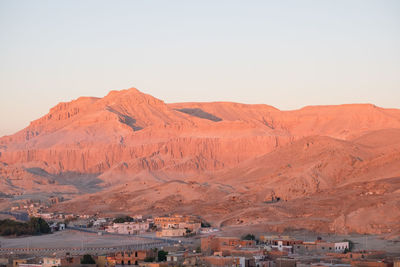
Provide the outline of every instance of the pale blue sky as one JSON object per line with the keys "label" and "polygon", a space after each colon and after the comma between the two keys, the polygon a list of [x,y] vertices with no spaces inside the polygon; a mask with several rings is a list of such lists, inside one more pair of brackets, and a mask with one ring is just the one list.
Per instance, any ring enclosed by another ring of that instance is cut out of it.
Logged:
{"label": "pale blue sky", "polygon": [[27,126],[29,122],[47,113],[50,108],[61,101],[69,101],[80,96],[105,96],[109,90],[135,87],[167,102],[198,101],[231,101],[249,103],[265,103],[281,109],[296,109],[306,105],[374,102],[378,106],[400,108],[400,1],[369,0],[262,1],[184,1],[121,1],[69,1],[30,1],[0,0],[0,135],[10,134]]}

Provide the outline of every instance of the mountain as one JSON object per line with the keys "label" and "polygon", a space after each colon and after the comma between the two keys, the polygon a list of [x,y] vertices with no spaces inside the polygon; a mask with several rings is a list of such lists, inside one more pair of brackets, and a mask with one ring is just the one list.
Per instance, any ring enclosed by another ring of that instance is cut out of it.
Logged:
{"label": "mountain", "polygon": [[[7,195],[38,196],[54,194],[62,195],[69,200],[52,208],[56,210],[110,213],[123,211],[149,213],[181,212],[199,214],[218,225],[263,225],[269,229],[281,231],[287,228],[303,228],[321,231],[400,234],[397,224],[400,214],[400,110],[380,108],[370,104],[357,104],[333,106],[313,106],[291,111],[281,111],[269,105],[252,105],[224,102],[200,103],[167,103],[132,88],[127,90],[113,91],[103,98],[82,97],[67,103],[59,103],[47,114],[16,134],[0,138],[0,190]],[[382,214],[383,210],[394,210],[389,214]]]}

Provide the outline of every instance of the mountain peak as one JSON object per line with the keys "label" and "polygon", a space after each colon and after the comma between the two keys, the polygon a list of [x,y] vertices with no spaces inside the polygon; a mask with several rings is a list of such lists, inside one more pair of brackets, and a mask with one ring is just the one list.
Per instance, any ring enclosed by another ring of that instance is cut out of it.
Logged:
{"label": "mountain peak", "polygon": [[132,88],[120,90],[113,90],[108,93],[102,100],[102,101],[108,103],[106,104],[111,104],[115,103],[117,104],[124,103],[137,104],[144,103],[152,105],[163,105],[164,103],[163,101],[152,96],[148,94],[142,92],[136,88],[132,87]]}

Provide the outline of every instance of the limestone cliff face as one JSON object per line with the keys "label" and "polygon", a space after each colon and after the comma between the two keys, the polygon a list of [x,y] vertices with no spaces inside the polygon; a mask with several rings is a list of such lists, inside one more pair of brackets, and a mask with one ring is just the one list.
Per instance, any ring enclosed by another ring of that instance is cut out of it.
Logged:
{"label": "limestone cliff face", "polygon": [[[269,212],[278,218],[301,218],[305,221],[295,221],[301,226],[310,217],[323,218],[333,224],[310,225],[324,231],[338,225],[345,231],[353,231],[362,215],[377,208],[371,204],[369,195],[362,195],[367,204],[361,205],[349,196],[355,192],[364,194],[363,188],[372,181],[381,181],[376,184],[389,189],[373,196],[375,202],[384,205],[395,205],[398,200],[397,185],[388,178],[400,177],[400,110],[380,108],[370,104],[330,106],[314,106],[291,111],[282,111],[267,105],[250,105],[224,102],[167,104],[160,100],[132,88],[127,90],[113,91],[103,98],[82,97],[67,103],[59,103],[43,117],[31,122],[29,126],[13,135],[0,138],[0,190],[11,194],[15,193],[50,192],[79,193],[103,209],[114,210],[113,203],[121,203],[121,197],[128,210],[139,205],[153,211],[163,211],[179,206],[205,211],[210,209],[222,224],[230,224],[243,221],[242,216],[263,221],[261,214]],[[301,205],[317,206],[325,201],[320,197],[330,193],[332,201],[345,210],[344,215],[336,206],[329,215],[312,208],[299,212]],[[290,204],[278,208],[262,206],[270,201],[272,196],[278,197]],[[371,219],[370,225],[359,228],[377,232],[376,220]],[[346,198],[358,208],[341,207],[341,200]],[[78,202],[73,202],[63,208],[79,209]],[[95,197],[84,193],[94,193],[94,188],[101,191]],[[385,204],[385,194],[389,194],[393,199]],[[318,196],[319,202],[308,200],[309,196]],[[390,229],[391,221],[380,229]],[[235,208],[241,210],[240,214],[235,213]]]}
{"label": "limestone cliff face", "polygon": [[[1,138],[0,161],[10,164],[34,162],[41,162],[49,172],[58,173],[69,171],[79,172],[100,173],[106,171],[116,164],[142,158],[150,160],[156,156],[162,159],[162,164],[143,167],[149,169],[173,168],[170,163],[190,159],[193,165],[177,164],[181,171],[196,169],[200,172],[207,170],[215,170],[234,166],[241,162],[264,154],[303,137],[313,135],[322,135],[346,139],[368,131],[390,128],[400,128],[400,111],[383,109],[370,105],[356,105],[309,107],[294,111],[280,111],[267,105],[248,105],[233,103],[198,103],[166,104],[162,101],[133,89],[113,91],[103,98],[83,97],[67,103],[61,103],[52,108],[48,114],[33,122],[27,127],[14,135]],[[181,112],[195,109],[206,115],[202,116],[192,112]],[[219,118],[217,121],[207,118],[207,115]]]}

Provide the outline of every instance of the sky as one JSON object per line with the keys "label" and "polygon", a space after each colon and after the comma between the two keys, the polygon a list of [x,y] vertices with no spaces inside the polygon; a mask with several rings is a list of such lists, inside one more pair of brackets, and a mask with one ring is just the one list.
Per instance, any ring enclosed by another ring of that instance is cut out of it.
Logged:
{"label": "sky", "polygon": [[29,125],[29,122],[44,115],[59,102],[70,101],[81,96],[105,96],[109,91],[135,87],[166,102],[219,101],[229,101],[271,105],[283,110],[297,109],[309,105],[319,105],[353,103],[370,103],[389,108],[400,108],[400,0],[350,0],[256,1],[212,0],[186,1],[84,0],[33,1],[29,0],[0,0],[0,136],[13,133]]}

